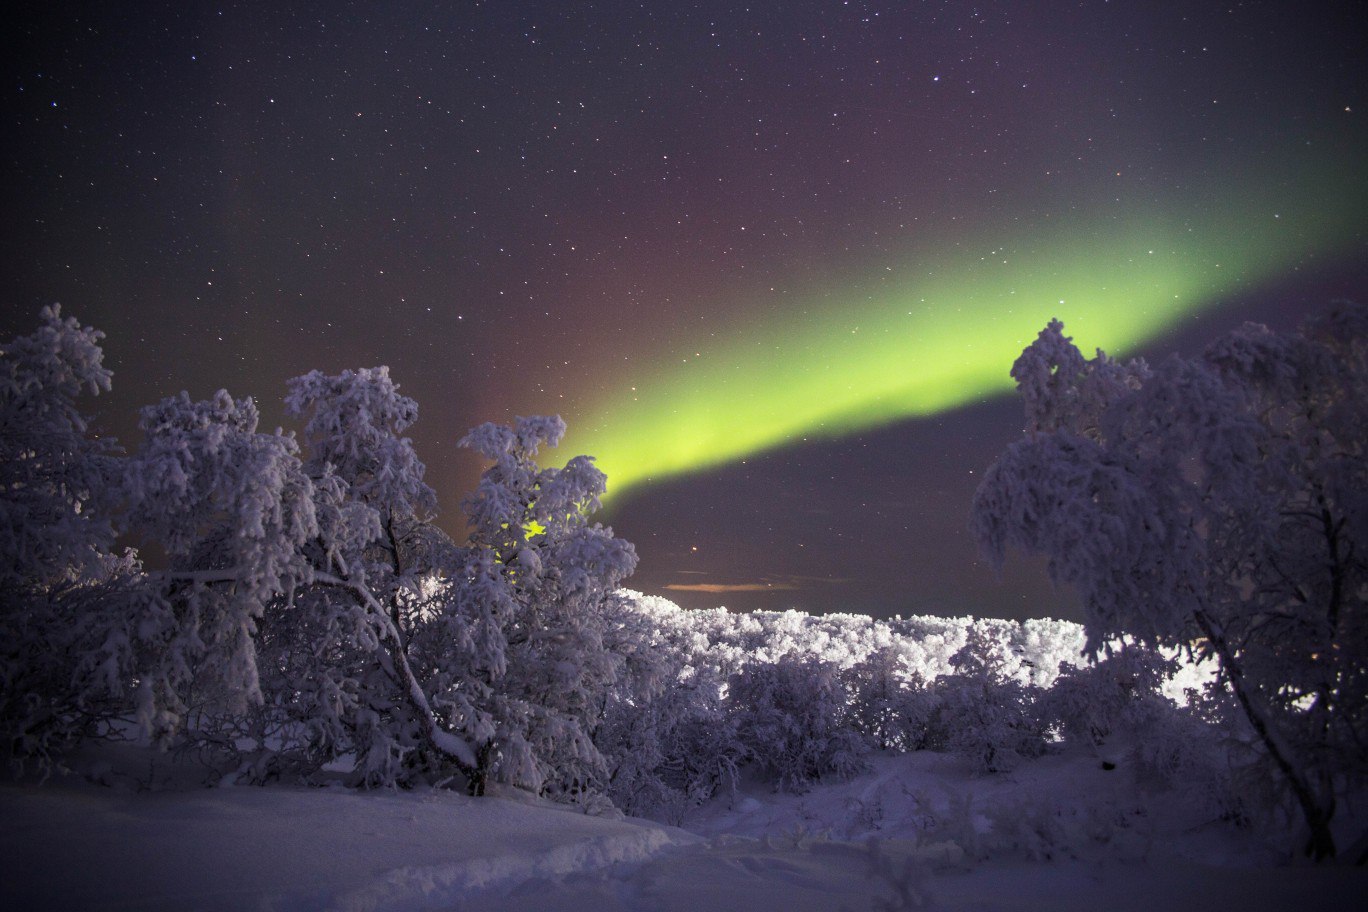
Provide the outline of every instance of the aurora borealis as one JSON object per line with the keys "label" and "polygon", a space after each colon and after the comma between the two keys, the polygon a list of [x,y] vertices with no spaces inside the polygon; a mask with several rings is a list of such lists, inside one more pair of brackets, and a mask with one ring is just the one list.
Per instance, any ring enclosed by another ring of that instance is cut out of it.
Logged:
{"label": "aurora borealis", "polygon": [[1080,217],[1079,224],[1039,236],[966,244],[969,253],[930,252],[887,269],[876,285],[855,283],[802,301],[796,312],[736,327],[723,339],[698,341],[698,348],[647,372],[628,391],[603,403],[574,443],[597,458],[613,483],[609,495],[802,440],[830,438],[904,419],[927,417],[1012,388],[1006,366],[1051,318],[1065,314],[1081,348],[1101,347],[1115,354],[1131,351],[1188,317],[1290,269],[1309,255],[1345,246],[1368,203],[1364,182],[1289,188],[1274,196],[1257,177],[1247,176],[1233,185],[1254,190],[1208,210],[1174,201],[1151,213],[1133,213],[1125,222],[1097,223]]}
{"label": "aurora borealis", "polygon": [[273,426],[288,377],[384,364],[421,409],[413,434],[451,534],[463,534],[458,504],[482,466],[453,443],[474,423],[559,412],[571,428],[553,462],[588,451],[610,475],[606,519],[642,556],[634,586],[697,606],[1009,615],[1069,614],[1070,604],[1025,563],[995,581],[970,546],[963,522],[978,475],[1020,428],[1007,370],[1021,348],[1056,315],[1083,346],[1155,358],[1191,350],[1247,318],[1286,329],[1336,298],[1368,295],[1368,148],[1362,27],[1352,8],[1278,3],[928,2],[805,0],[765,3],[306,3],[148,3],[25,10],[6,56],[1,335],[28,331],[47,302],[105,331],[115,389],[96,403],[97,428],[135,446],[136,408],[177,392],[252,394]]}

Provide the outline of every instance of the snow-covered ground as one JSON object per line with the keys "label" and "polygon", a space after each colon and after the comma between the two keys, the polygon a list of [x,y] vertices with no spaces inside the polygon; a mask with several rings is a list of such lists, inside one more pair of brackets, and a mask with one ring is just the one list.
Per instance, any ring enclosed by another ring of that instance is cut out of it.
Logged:
{"label": "snow-covered ground", "polygon": [[475,799],[448,792],[372,792],[282,787],[195,788],[154,768],[132,778],[103,769],[104,786],[74,776],[33,785],[0,785],[0,898],[7,909],[208,910],[681,910],[855,910],[921,908],[956,910],[1163,910],[1361,909],[1368,894],[1368,870],[1283,864],[1253,837],[1209,818],[1189,801],[1137,787],[1124,764],[1107,771],[1092,752],[1042,758],[1007,774],[973,777],[953,754],[921,753],[875,758],[868,774],[798,795],[775,794],[764,783],[747,784],[735,801],[720,799],[690,814],[680,829],[642,820],[595,816],[514,795]]}

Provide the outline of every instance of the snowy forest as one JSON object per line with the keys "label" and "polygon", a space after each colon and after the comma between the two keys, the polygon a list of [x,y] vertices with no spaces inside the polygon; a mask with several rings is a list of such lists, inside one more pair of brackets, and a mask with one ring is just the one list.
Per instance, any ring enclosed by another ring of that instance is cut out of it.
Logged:
{"label": "snowy forest", "polygon": [[[1368,752],[1368,307],[1341,304],[1290,334],[1248,324],[1213,342],[1201,356],[1149,363],[1083,355],[1053,321],[1010,367],[1025,408],[1025,432],[988,471],[966,518],[986,555],[1000,563],[1013,550],[1046,557],[1052,579],[1080,594],[1086,622],[694,611],[624,588],[638,560],[633,546],[593,519],[608,481],[589,455],[547,464],[566,427],[557,416],[478,426],[458,442],[488,462],[478,487],[460,502],[470,535],[458,543],[435,524],[439,503],[406,431],[419,412],[384,367],[296,377],[283,393],[292,430],[262,431],[252,398],[175,396],[141,409],[141,439],[124,447],[90,432],[90,398],[111,388],[99,331],[46,307],[35,331],[0,347],[0,721],[10,782],[109,781],[88,758],[135,745],[213,785],[329,786],[386,792],[449,790],[483,802],[514,794],[611,818],[627,815],[679,826],[705,806],[736,808],[748,786],[791,797],[815,794],[907,755],[958,757],[971,781],[988,783],[1073,751],[1115,778],[1170,796],[1219,827],[1252,835],[1285,858],[1368,862],[1363,808]],[[1013,853],[1063,858],[1137,827],[1144,807],[1066,827],[1048,800],[953,835],[945,813],[932,826],[959,864]],[[879,866],[894,908],[915,908],[920,881]]]}

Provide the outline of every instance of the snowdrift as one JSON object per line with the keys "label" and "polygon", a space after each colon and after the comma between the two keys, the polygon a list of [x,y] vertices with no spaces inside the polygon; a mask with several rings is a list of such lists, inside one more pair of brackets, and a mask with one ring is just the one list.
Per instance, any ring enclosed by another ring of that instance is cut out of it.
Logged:
{"label": "snowdrift", "polygon": [[1208,819],[1172,793],[1146,793],[1123,768],[1106,772],[1088,751],[1043,758],[1006,775],[978,776],[956,755],[927,751],[875,758],[870,773],[796,795],[776,793],[768,783],[749,780],[735,800],[719,798],[687,817],[684,830],[638,819],[589,817],[576,809],[511,795],[473,799],[448,792],[237,787],[205,789],[161,781],[164,792],[97,786],[71,776],[40,787],[0,785],[0,891],[10,908],[30,910],[344,910],[558,910],[595,912],[931,909],[983,912],[1203,910],[1359,909],[1368,889],[1368,870],[1328,866],[1277,866],[1250,834]]}
{"label": "snowdrift", "polygon": [[474,799],[448,792],[406,793],[284,788],[228,788],[139,793],[68,786],[0,789],[0,853],[6,859],[0,889],[12,909],[244,910],[395,910],[451,908],[473,894],[649,858],[669,847],[703,842],[683,831],[636,820],[594,818],[563,806],[498,797]]}

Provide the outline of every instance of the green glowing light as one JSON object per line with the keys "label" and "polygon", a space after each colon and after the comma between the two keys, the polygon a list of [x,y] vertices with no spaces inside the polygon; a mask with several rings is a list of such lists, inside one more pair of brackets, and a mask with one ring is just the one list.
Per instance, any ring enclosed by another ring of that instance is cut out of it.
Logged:
{"label": "green glowing light", "polygon": [[775,315],[742,323],[724,338],[686,340],[675,357],[643,376],[622,378],[620,393],[604,397],[570,419],[571,436],[562,447],[592,454],[608,476],[610,494],[808,439],[831,437],[962,406],[1012,389],[1009,365],[1050,318],[1059,316],[1085,352],[1096,346],[1118,355],[1160,335],[1188,316],[1236,299],[1239,293],[1317,258],[1337,256],[1362,237],[1365,194],[1361,185],[1326,187],[1275,185],[1276,191],[1258,192],[1259,183],[1240,182],[1234,198],[1160,202],[1148,211],[1131,210],[1079,218],[1055,231],[1006,233],[932,254],[912,257],[878,283],[852,283],[840,290],[821,291]]}

